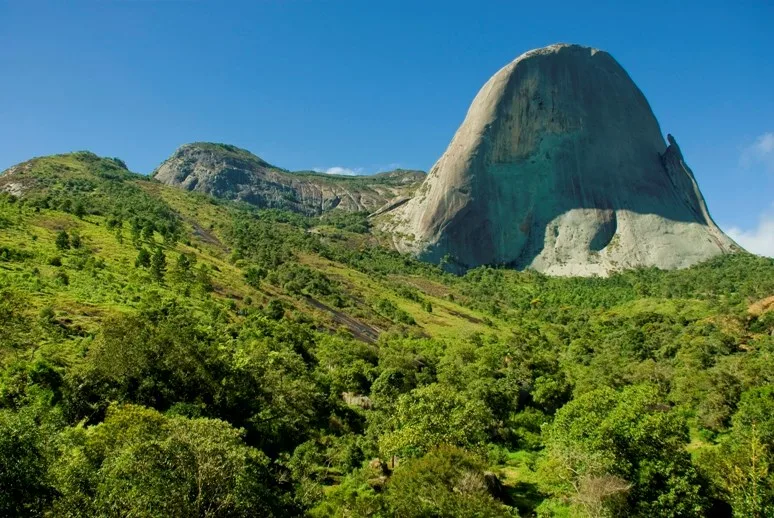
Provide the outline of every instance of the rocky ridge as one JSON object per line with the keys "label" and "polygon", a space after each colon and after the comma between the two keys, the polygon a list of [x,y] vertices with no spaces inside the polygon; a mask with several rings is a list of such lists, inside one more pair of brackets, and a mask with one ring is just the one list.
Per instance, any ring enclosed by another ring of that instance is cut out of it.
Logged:
{"label": "rocky ridge", "polygon": [[424,178],[425,174],[419,171],[399,170],[368,176],[353,177],[329,175],[309,171],[291,172],[272,165],[249,152],[231,145],[207,143],[191,143],[180,147],[151,174],[154,178],[162,183],[227,199],[239,200],[262,207],[282,208],[313,215],[333,210],[373,212],[410,194]]}

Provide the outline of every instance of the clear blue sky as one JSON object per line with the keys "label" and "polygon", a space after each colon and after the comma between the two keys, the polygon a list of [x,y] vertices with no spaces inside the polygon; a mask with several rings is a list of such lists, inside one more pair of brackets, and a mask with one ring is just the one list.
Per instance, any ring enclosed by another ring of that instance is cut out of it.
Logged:
{"label": "clear blue sky", "polygon": [[343,167],[368,173],[392,166],[428,169],[445,148],[479,87],[498,69],[526,50],[559,41],[596,46],[612,53],[644,91],[665,131],[675,135],[705,194],[715,219],[738,237],[773,249],[774,231],[774,6],[771,2],[644,2],[637,8],[621,2],[413,1],[206,1],[136,0],[70,1],[0,0],[0,170],[33,156],[84,149],[124,159],[132,170],[148,173],[180,144],[200,140],[226,142],[241,146],[282,167],[296,169]]}

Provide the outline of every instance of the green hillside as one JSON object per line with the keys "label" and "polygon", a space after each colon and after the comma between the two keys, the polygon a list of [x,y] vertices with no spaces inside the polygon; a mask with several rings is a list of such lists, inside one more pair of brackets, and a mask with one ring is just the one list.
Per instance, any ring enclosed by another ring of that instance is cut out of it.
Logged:
{"label": "green hillside", "polygon": [[743,254],[728,255],[683,271],[638,270],[603,278],[550,278],[536,273],[481,267],[458,277],[385,248],[388,238],[371,229],[367,213],[332,212],[316,218],[225,201],[168,186],[128,171],[122,161],[81,152],[33,159],[0,175],[0,460],[0,516],[396,516],[773,516],[774,504],[774,260]]}

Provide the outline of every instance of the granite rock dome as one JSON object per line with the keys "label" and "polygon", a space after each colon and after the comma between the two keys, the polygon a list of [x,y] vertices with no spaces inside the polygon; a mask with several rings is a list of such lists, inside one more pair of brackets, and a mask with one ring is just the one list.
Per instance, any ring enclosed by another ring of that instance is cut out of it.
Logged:
{"label": "granite rock dome", "polygon": [[392,232],[395,246],[432,262],[444,261],[457,271],[487,263],[530,269],[556,275],[606,275],[619,269],[654,266],[665,269],[686,267],[719,254],[735,252],[739,247],[713,223],[693,174],[671,134],[666,142],[648,102],[623,68],[607,52],[576,45],[557,44],[525,53],[495,74],[480,90],[449,146],[410,201],[379,217],[384,228]]}

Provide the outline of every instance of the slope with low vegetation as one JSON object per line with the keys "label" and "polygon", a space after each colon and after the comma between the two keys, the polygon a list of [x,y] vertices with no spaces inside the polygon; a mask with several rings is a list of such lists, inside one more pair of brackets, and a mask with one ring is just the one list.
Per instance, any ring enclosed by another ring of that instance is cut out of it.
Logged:
{"label": "slope with low vegetation", "polygon": [[85,152],[34,159],[0,175],[0,385],[0,515],[49,516],[732,516],[770,516],[774,509],[774,312],[748,310],[774,294],[774,261],[745,254],[724,256],[683,271],[635,270],[603,278],[553,278],[530,272],[481,267],[459,277],[383,248],[365,213],[337,211],[313,217],[213,198],[169,187],[126,170],[122,162]]}

